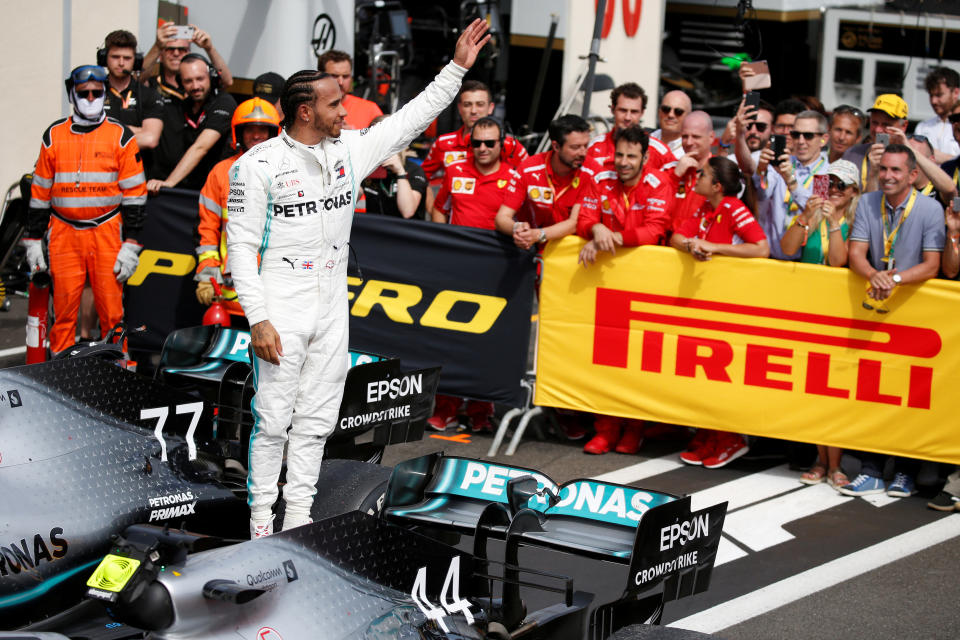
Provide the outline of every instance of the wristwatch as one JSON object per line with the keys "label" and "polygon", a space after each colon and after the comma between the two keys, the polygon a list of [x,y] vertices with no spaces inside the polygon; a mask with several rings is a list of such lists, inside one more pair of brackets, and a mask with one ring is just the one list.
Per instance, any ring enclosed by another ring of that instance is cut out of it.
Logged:
{"label": "wristwatch", "polygon": [[537,240],[538,244],[542,244],[547,241],[547,238],[546,233],[544,229],[541,229],[538,241]]}
{"label": "wristwatch", "polygon": [[398,179],[409,179],[407,172],[402,174],[396,174],[395,178],[396,177]]}
{"label": "wristwatch", "polygon": [[902,276],[898,273],[899,274],[894,274],[891,278],[894,283],[899,285],[900,284],[902,280]]}

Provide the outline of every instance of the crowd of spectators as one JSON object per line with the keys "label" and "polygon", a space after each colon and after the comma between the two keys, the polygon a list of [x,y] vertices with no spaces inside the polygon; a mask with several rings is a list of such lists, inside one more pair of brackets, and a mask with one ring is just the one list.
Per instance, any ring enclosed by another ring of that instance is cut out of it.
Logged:
{"label": "crowd of spectators", "polygon": [[[639,125],[648,106],[648,93],[631,81],[611,92],[612,130],[591,140],[591,126],[577,115],[562,115],[549,125],[550,150],[532,156],[492,115],[495,106],[490,88],[474,79],[464,82],[455,105],[463,126],[436,138],[422,163],[411,153],[392,157],[361,183],[356,211],[495,230],[526,250],[574,233],[587,240],[578,258],[586,269],[621,246],[666,245],[706,262],[714,255],[796,261],[850,269],[865,280],[864,307],[882,314],[899,286],[937,277],[956,278],[960,267],[960,213],[956,199],[960,175],[960,76],[950,68],[936,67],[925,80],[935,117],[918,124],[908,137],[909,107],[900,95],[880,94],[868,110],[840,104],[827,111],[816,97],[800,96],[773,103],[744,100],[719,136],[710,113],[696,109],[684,91],[667,91],[657,105],[658,128],[650,132]],[[136,38],[126,30],[109,33],[96,61],[107,70],[105,80],[99,80],[106,114],[127,126],[143,164],[146,192],[173,187],[203,190],[199,202],[197,297],[207,304],[213,297],[211,279],[232,295],[222,233],[229,209],[227,171],[244,150],[279,132],[284,116],[279,102],[285,79],[270,71],[253,80],[253,99],[238,104],[228,91],[234,78],[208,33],[194,27],[192,40],[177,40],[173,24],[165,24],[145,57],[138,54]],[[891,482],[884,482],[884,457],[859,452],[860,472],[851,480],[843,473],[840,449],[820,446],[815,464],[799,478],[804,483],[828,482],[843,494],[909,496],[916,492],[917,461],[896,459]],[[318,59],[318,70],[333,76],[341,89],[345,128],[375,127],[384,117],[378,104],[353,95],[353,61],[347,53],[331,50]],[[583,447],[588,454],[637,453],[650,426],[639,421],[599,415],[592,417],[593,435]],[[680,460],[710,469],[724,466],[748,452],[752,440],[740,434],[699,429]],[[492,404],[440,396],[430,426],[440,431],[457,423],[463,408],[474,431],[491,430]],[[960,480],[955,475],[930,507],[960,511]],[[570,439],[584,438],[583,421],[572,421],[564,429]]]}

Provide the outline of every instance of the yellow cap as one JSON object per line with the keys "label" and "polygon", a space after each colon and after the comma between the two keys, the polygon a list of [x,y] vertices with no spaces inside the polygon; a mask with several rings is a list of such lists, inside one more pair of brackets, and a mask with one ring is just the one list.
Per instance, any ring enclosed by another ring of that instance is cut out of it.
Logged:
{"label": "yellow cap", "polygon": [[869,111],[875,110],[879,110],[896,119],[906,119],[908,115],[908,106],[903,98],[894,94],[882,94],[876,98],[874,105]]}

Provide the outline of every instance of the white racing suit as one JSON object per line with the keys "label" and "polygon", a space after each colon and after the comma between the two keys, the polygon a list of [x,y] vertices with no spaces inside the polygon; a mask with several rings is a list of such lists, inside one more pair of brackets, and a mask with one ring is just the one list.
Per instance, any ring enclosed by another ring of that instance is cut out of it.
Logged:
{"label": "white racing suit", "polygon": [[376,126],[360,131],[343,130],[338,139],[326,139],[312,148],[295,141],[285,133],[255,146],[231,167],[227,231],[228,252],[239,301],[251,326],[269,319],[281,338],[283,353],[278,366],[255,357],[253,365],[255,396],[252,406],[254,420],[248,465],[248,499],[252,520],[267,521],[278,494],[277,484],[290,425],[285,494],[287,519],[306,520],[312,504],[326,438],[333,432],[339,411],[348,362],[348,304],[346,279],[352,219],[360,182],[383,161],[407,147],[456,97],[465,70],[450,62],[420,95]]}

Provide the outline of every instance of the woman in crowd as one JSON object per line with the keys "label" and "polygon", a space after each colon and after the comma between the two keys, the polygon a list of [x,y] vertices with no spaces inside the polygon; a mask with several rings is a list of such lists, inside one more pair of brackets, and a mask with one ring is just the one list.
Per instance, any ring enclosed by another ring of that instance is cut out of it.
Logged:
{"label": "woman in crowd", "polygon": [[[791,255],[802,249],[800,262],[841,267],[847,265],[847,241],[859,199],[859,175],[857,167],[849,161],[837,160],[829,166],[827,174],[830,180],[828,196],[825,200],[815,196],[809,198],[804,211],[796,216],[781,240],[781,249]],[[800,481],[805,484],[817,484],[825,480],[836,489],[848,484],[849,480],[840,467],[842,448],[817,445],[818,457],[812,468],[801,475]]]}
{"label": "woman in crowd", "polygon": [[[769,247],[765,234],[755,218],[756,202],[753,182],[743,176],[735,163],[725,158],[714,156],[698,172],[694,192],[705,197],[706,201],[694,215],[682,222],[671,237],[671,245],[679,250],[688,252],[698,260],[705,261],[716,255],[746,258],[765,258],[769,256]],[[694,437],[687,451],[680,455],[682,462],[713,469],[725,466],[749,450],[745,436],[730,432],[701,429]],[[736,196],[744,189],[743,202]],[[739,238],[740,243],[734,244],[735,237]]]}

